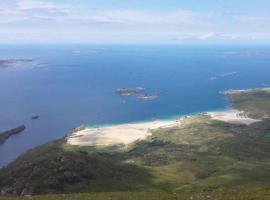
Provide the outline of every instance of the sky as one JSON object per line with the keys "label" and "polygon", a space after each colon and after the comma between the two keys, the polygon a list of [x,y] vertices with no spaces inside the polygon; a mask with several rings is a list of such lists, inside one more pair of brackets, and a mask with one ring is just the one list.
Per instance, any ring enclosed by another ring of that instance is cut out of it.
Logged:
{"label": "sky", "polygon": [[223,0],[0,0],[0,44],[13,43],[93,43],[99,44],[108,43],[136,43],[163,43],[167,44],[196,43],[270,43],[270,0]]}

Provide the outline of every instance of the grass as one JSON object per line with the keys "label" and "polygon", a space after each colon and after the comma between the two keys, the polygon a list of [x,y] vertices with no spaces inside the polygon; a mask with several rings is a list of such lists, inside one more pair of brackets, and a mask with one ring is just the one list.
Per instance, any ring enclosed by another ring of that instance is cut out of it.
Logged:
{"label": "grass", "polygon": [[70,194],[48,195],[44,195],[34,196],[30,198],[28,197],[15,197],[17,198],[0,197],[0,200],[25,200],[29,199],[36,200],[98,200],[139,200],[143,199],[152,200],[209,200],[268,200],[270,196],[270,192],[269,188],[243,188],[239,187],[239,188],[230,189],[222,188],[210,191],[199,192],[193,193],[195,192],[187,192],[183,193],[175,192],[153,191],[149,192],[104,192],[86,193]]}
{"label": "grass", "polygon": [[260,90],[262,89],[251,89],[253,90],[240,91],[242,92],[236,91],[230,91],[228,94],[230,99],[232,103],[233,108],[245,111],[246,115],[247,115],[253,118],[260,118],[269,117],[270,115],[270,100],[269,102],[270,96],[270,89]]}
{"label": "grass", "polygon": [[270,141],[270,132],[264,135],[265,139]]}

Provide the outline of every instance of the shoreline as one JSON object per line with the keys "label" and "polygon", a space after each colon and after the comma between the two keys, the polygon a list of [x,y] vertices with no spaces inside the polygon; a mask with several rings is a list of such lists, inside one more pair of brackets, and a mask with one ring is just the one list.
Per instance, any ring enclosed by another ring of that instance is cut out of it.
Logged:
{"label": "shoreline", "polygon": [[242,111],[237,110],[229,108],[230,109],[223,109],[215,111],[201,112],[190,115],[186,115],[168,118],[169,119],[163,119],[151,120],[140,122],[135,122],[119,124],[110,125],[106,125],[98,127],[93,127],[87,126],[82,130],[76,131],[67,136],[66,139],[67,144],[78,146],[110,146],[122,144],[124,145],[128,145],[140,140],[143,140],[152,135],[151,129],[178,127],[182,125],[181,121],[190,118],[201,115],[205,115],[209,116],[213,120],[223,121],[227,123],[249,125],[257,122],[261,120],[259,120],[246,117]]}
{"label": "shoreline", "polygon": [[115,126],[127,124],[141,124],[149,122],[158,121],[174,121],[177,119],[187,118],[190,117],[200,115],[205,113],[216,112],[225,112],[231,109],[229,106],[225,108],[211,110],[196,112],[192,112],[188,114],[180,115],[169,115],[165,117],[165,116],[158,118],[147,119],[141,120],[137,120],[129,122],[110,123],[98,124],[90,125],[84,124],[86,128],[103,128]]}
{"label": "shoreline", "polygon": [[150,130],[153,129],[170,127],[175,126],[180,124],[178,120],[155,120],[153,121],[149,121],[137,123],[128,123],[109,126],[105,126],[97,128],[86,127],[85,129],[73,133],[66,138],[67,143],[72,145],[85,146],[107,146],[123,144],[126,145],[130,144],[136,141],[145,139],[152,134]]}

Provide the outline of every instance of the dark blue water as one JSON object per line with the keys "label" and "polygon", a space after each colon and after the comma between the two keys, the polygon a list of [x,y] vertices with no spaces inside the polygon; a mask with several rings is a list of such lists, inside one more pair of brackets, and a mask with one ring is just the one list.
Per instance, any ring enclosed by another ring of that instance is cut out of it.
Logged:
{"label": "dark blue water", "polygon": [[[225,97],[219,92],[228,89],[235,89],[257,87],[267,87],[270,83],[270,47],[264,46],[135,46],[112,46],[75,45],[17,46],[0,46],[0,59],[17,58],[29,58],[34,59],[34,63],[26,63],[20,66],[0,69],[0,131],[12,128],[22,124],[27,126],[26,131],[9,139],[6,143],[0,146],[0,165],[5,165],[26,150],[54,139],[62,137],[74,127],[84,123],[95,126],[106,124],[114,124],[172,117],[212,110],[224,109],[229,106]],[[160,93],[160,97],[153,101],[140,101],[135,96],[126,98],[115,95],[115,89],[122,87],[136,87],[138,86],[145,87],[149,93]],[[32,113],[40,114],[40,119],[33,121],[31,117]]]}

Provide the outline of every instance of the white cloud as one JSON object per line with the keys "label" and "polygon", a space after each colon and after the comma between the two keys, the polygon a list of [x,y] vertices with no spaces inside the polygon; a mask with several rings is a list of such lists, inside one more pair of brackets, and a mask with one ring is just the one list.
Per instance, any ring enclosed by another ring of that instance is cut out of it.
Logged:
{"label": "white cloud", "polygon": [[270,14],[269,16],[265,15],[250,16],[248,15],[240,15],[235,17],[236,20],[239,24],[244,25],[250,27],[258,27],[268,28],[270,31]]}
{"label": "white cloud", "polygon": [[0,42],[11,42],[48,41],[52,42],[56,41],[69,42],[90,42],[94,41],[99,42],[126,42],[139,41],[143,42],[152,41],[172,42],[177,41],[200,41],[227,40],[231,41],[238,40],[270,40],[270,16],[256,16],[246,15],[236,13],[232,16],[223,16],[214,12],[195,12],[191,10],[157,11],[143,10],[95,10],[79,8],[72,4],[57,3],[46,0],[6,0],[0,2]]}
{"label": "white cloud", "polygon": [[153,25],[172,24],[176,25],[181,23],[184,24],[188,24],[199,23],[199,19],[195,19],[195,13],[191,11],[187,10],[178,10],[171,12],[153,12],[149,11],[127,10],[108,10],[104,11],[94,10],[82,10],[70,5],[63,4],[57,3],[52,3],[47,1],[41,0],[10,0],[10,3],[0,3],[0,8],[2,11],[0,14],[0,22],[5,23],[5,20],[12,19],[12,21],[25,22],[28,20],[38,18],[41,20],[43,19],[50,19],[55,22],[59,21],[63,22],[82,23],[93,23],[97,24],[99,23],[104,24],[104,23],[127,24],[151,24]]}
{"label": "white cloud", "polygon": [[39,20],[45,19],[49,19],[53,20],[58,18],[57,17],[63,16],[67,14],[72,7],[64,4],[61,4],[51,3],[47,1],[35,0],[9,0],[7,4],[7,2],[1,2],[0,5],[0,23],[9,23],[13,22],[14,23],[18,22],[22,23],[27,22],[31,22],[31,24],[34,20],[41,19]]}
{"label": "white cloud", "polygon": [[214,37],[217,35],[214,33],[207,33],[200,36],[201,41],[202,40],[206,40]]}
{"label": "white cloud", "polygon": [[47,1],[37,0],[17,0],[16,3],[18,7],[18,9],[24,10],[33,9],[65,9],[70,8],[72,7],[62,4],[52,3]]}

